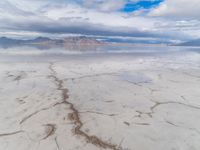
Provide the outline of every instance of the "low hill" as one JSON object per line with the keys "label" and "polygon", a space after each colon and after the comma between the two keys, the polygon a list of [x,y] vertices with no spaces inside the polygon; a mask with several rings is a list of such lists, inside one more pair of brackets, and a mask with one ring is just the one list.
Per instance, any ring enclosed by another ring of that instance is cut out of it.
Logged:
{"label": "low hill", "polygon": [[197,40],[193,40],[181,43],[176,45],[177,46],[200,46],[200,39],[195,39]]}

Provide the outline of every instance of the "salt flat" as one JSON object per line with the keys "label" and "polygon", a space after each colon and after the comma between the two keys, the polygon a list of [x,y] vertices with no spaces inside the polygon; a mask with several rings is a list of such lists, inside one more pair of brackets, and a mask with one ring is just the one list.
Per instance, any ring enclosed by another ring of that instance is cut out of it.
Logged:
{"label": "salt flat", "polygon": [[133,54],[90,54],[86,55],[82,54],[70,55],[53,55],[49,56],[40,54],[34,55],[4,54],[0,57],[0,132],[0,150],[99,150],[178,150],[199,150],[200,146],[200,80],[200,53],[192,51],[188,52],[173,52],[161,54],[156,53],[139,55]]}

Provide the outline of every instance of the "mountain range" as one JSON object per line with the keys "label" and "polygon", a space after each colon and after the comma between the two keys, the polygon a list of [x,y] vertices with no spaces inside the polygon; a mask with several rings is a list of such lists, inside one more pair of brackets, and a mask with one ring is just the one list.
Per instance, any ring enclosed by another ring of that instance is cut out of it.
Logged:
{"label": "mountain range", "polygon": [[93,38],[82,36],[78,36],[80,37],[69,37],[62,39],[53,39],[45,37],[38,37],[34,39],[27,40],[15,39],[11,38],[3,37],[0,38],[0,47],[5,48],[7,48],[17,46],[27,46],[42,47],[40,48],[44,47],[44,49],[49,47],[64,47],[69,48],[73,46],[92,46],[101,45],[104,43]]}
{"label": "mountain range", "polygon": [[[62,48],[70,50],[82,50],[95,49],[98,47],[108,45],[124,45],[134,44],[150,45],[152,44],[150,40],[150,42],[138,41],[122,41],[114,39],[104,39],[98,40],[101,38],[96,38],[84,36],[75,36],[77,37],[71,36],[73,37],[68,37],[61,39],[53,39],[46,37],[39,37],[32,39],[26,39],[26,40],[10,38],[6,37],[0,37],[0,48],[4,48],[5,49],[13,47],[19,47],[23,46],[34,47],[38,49],[45,49],[58,48]],[[177,44],[170,44],[168,45],[177,46],[200,46],[200,39],[195,39],[197,40],[193,40],[185,42],[184,42]],[[160,43],[161,42],[156,43],[154,42],[155,45],[159,45]]]}

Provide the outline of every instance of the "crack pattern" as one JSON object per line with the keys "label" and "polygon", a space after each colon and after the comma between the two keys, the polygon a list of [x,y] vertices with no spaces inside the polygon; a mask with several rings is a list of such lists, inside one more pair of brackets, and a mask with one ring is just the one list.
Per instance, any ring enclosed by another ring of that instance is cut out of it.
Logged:
{"label": "crack pattern", "polygon": [[149,126],[151,124],[147,123],[141,123],[133,122],[133,124],[138,125],[145,126]]}
{"label": "crack pattern", "polygon": [[51,136],[55,133],[56,129],[56,125],[54,124],[46,124],[45,126],[47,127],[46,130],[47,135],[42,139],[44,140]]}
{"label": "crack pattern", "polygon": [[19,131],[18,131],[7,133],[0,134],[0,137],[10,136],[18,134],[23,132],[25,132],[21,130]]}
{"label": "crack pattern", "polygon": [[113,72],[109,73],[103,73],[99,74],[87,75],[82,76],[74,78],[66,78],[62,80],[73,80],[71,81],[75,80],[79,80],[82,79],[95,77],[106,76],[118,76],[117,73],[113,73],[115,72],[111,73]]}
{"label": "crack pattern", "polygon": [[54,139],[58,150],[60,150],[60,147],[58,143],[57,137],[54,138],[56,139]]}
{"label": "crack pattern", "polygon": [[166,123],[178,128],[181,128],[193,131],[197,133],[198,134],[200,134],[200,131],[195,128],[186,127],[179,125],[176,124],[170,121],[165,119],[165,121]]}
{"label": "crack pattern", "polygon": [[200,107],[188,104],[183,103],[181,102],[171,101],[163,102],[159,102],[152,100],[151,101],[155,103],[150,109],[153,114],[154,112],[154,110],[158,107],[162,105],[175,104],[180,105],[194,109],[196,109],[200,110]]}
{"label": "crack pattern", "polygon": [[25,117],[21,120],[19,124],[22,124],[32,117],[43,111],[45,111],[51,109],[53,107],[55,107],[57,103],[53,105],[45,108],[43,108]]}
{"label": "crack pattern", "polygon": [[101,115],[113,117],[113,116],[117,116],[119,114],[109,114],[98,112],[90,111],[87,111],[83,112],[78,112],[81,113],[89,113]]}
{"label": "crack pattern", "polygon": [[[142,118],[143,115],[147,115],[149,118],[153,118],[153,114],[155,113],[155,109],[161,106],[162,105],[167,105],[174,104],[183,106],[194,109],[200,110],[200,107],[199,106],[189,105],[191,104],[186,104],[181,102],[171,101],[163,102],[159,102],[151,99],[149,100],[155,104],[150,107],[150,111],[149,112],[145,112],[137,110],[136,111],[138,114],[132,117],[135,118]],[[184,100],[186,100],[185,97]]]}
{"label": "crack pattern", "polygon": [[66,100],[69,98],[68,93],[68,89],[64,87],[64,80],[62,80],[57,77],[57,72],[54,70],[53,65],[55,64],[51,63],[50,62],[49,69],[51,73],[51,74],[49,77],[53,78],[55,83],[57,86],[57,90],[60,91],[61,91],[62,98],[62,102],[61,103],[57,103],[57,105],[62,104],[68,105],[70,110],[73,112],[69,114],[68,115],[68,119],[72,121],[73,122],[75,126],[74,128],[74,132],[75,134],[85,138],[87,142],[92,144],[100,148],[115,150],[122,150],[122,148],[114,144],[112,144],[108,142],[104,141],[98,137],[94,135],[89,135],[85,132],[82,130],[83,124],[83,123],[81,120],[79,111],[75,108],[74,104]]}
{"label": "crack pattern", "polygon": [[16,72],[16,75],[14,75],[9,72],[7,72],[7,77],[12,78],[13,81],[17,81],[17,84],[19,84],[21,80],[25,78],[27,75],[24,71],[23,71]]}

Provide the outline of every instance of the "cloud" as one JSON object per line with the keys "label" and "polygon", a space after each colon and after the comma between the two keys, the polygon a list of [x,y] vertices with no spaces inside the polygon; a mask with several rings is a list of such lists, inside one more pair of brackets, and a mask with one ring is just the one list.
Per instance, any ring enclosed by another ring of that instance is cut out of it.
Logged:
{"label": "cloud", "polygon": [[157,23],[157,28],[160,30],[164,30],[169,31],[175,34],[176,33],[178,32],[183,34],[185,35],[185,39],[190,38],[194,39],[196,38],[200,38],[200,15],[199,17],[200,11],[200,5],[199,0],[164,0],[160,5],[155,8],[151,9],[147,15],[147,16],[157,18],[162,18],[164,21],[158,25]]}
{"label": "cloud", "polygon": [[141,37],[149,37],[156,36],[156,35],[152,33],[147,31],[143,31],[136,28],[137,26],[135,28],[126,26],[115,26],[109,23],[107,24],[102,24],[103,20],[99,20],[98,22],[93,22],[89,20],[91,19],[86,19],[81,17],[77,18],[76,16],[72,17],[66,17],[56,18],[57,20],[56,22],[53,18],[55,17],[49,18],[42,18],[34,16],[24,17],[20,16],[11,18],[2,18],[0,19],[1,23],[0,22],[0,27],[8,30],[9,31],[22,31],[20,30],[28,31],[46,33],[58,34],[58,33],[62,34],[67,33],[82,34],[87,35],[91,35],[112,36],[120,36]]}
{"label": "cloud", "polygon": [[79,34],[101,36],[110,36],[133,37],[155,38],[172,39],[181,39],[196,38],[200,37],[200,23],[198,14],[200,6],[197,2],[199,0],[166,0],[149,9],[142,9],[140,8],[131,13],[128,13],[121,11],[127,3],[137,3],[143,1],[149,1],[153,2],[161,0],[118,0],[116,3],[116,0],[45,0],[0,0],[0,34],[3,33],[29,33],[26,35],[31,35],[31,31],[34,35],[49,34],[55,35],[74,34]]}
{"label": "cloud", "polygon": [[[150,21],[144,25],[143,22],[148,22],[149,19],[141,17],[137,17],[131,18],[124,14],[119,12],[110,12],[109,15],[105,12],[102,12],[95,9],[89,9],[82,7],[78,5],[70,4],[63,4],[61,5],[44,5],[37,9],[40,9],[35,13],[30,11],[28,17],[26,16],[27,12],[24,10],[19,13],[12,13],[9,11],[2,13],[0,17],[0,25],[1,29],[14,30],[23,30],[54,33],[73,33],[101,35],[112,35],[137,36],[141,35],[146,36],[150,35],[147,30],[153,27],[153,23]],[[19,9],[10,3],[7,3],[7,5],[11,5],[13,11],[18,10]]]}
{"label": "cloud", "polygon": [[85,8],[90,8],[98,10],[107,12],[108,11],[113,11],[122,9],[126,3],[124,0],[118,0],[116,3],[116,0],[84,0],[83,2],[83,6],[87,7]]}
{"label": "cloud", "polygon": [[152,16],[169,17],[174,18],[179,18],[196,19],[200,19],[199,15],[200,11],[200,1],[198,0],[165,0],[164,2],[160,4],[160,6],[153,10],[151,12],[149,15]]}

